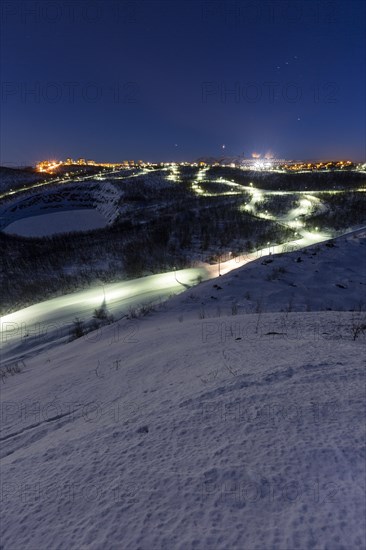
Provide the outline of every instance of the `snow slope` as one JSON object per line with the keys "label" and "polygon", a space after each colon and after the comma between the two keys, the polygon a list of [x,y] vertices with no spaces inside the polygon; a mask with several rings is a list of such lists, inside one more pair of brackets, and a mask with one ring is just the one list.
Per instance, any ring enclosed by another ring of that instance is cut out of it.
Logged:
{"label": "snow slope", "polygon": [[[175,308],[178,316],[192,312],[193,317],[217,317],[223,314],[238,312],[245,313],[287,310],[322,310],[329,309],[348,310],[357,308],[366,301],[364,290],[366,279],[366,267],[363,261],[365,241],[362,230],[333,242],[317,243],[312,247],[291,254],[269,255],[270,251],[282,251],[287,244],[264,249],[232,259],[221,258],[220,265],[201,264],[197,267],[153,275],[137,279],[104,285],[58,297],[36,304],[2,317],[1,328],[2,360],[7,362],[18,355],[25,357],[68,337],[73,321],[77,317],[86,322],[90,321],[95,308],[100,306],[105,296],[110,312],[118,319],[129,313],[130,308],[140,307],[144,303],[158,302],[190,288],[182,297],[170,301],[169,308]],[[195,287],[198,278],[215,280]],[[218,279],[218,270],[224,275]]]}
{"label": "snow slope", "polygon": [[[361,231],[357,233],[311,246],[285,254],[274,254],[249,262],[241,268],[231,271],[215,280],[202,283],[188,295],[183,295],[175,298],[176,307],[180,304],[181,313],[188,313],[192,308],[195,314],[197,302],[201,305],[201,313],[207,317],[231,313],[236,304],[237,312],[248,313],[270,311],[311,311],[334,310],[339,311],[366,308],[366,231]],[[221,273],[225,273],[225,262],[220,269]],[[238,261],[231,260],[230,265]],[[239,263],[244,259],[238,258]]]}
{"label": "snow slope", "polygon": [[[144,550],[177,549],[290,550],[299,549],[334,550],[365,549],[365,335],[354,340],[352,329],[362,318],[362,312],[338,311],[287,311],[287,298],[281,302],[280,281],[266,281],[265,276],[273,264],[262,265],[261,260],[213,281],[205,282],[168,302],[164,308],[136,321],[125,319],[68,344],[57,346],[25,360],[21,373],[8,376],[2,385],[1,462],[2,500],[1,549],[139,549]],[[319,289],[310,293],[314,310],[317,292],[325,299],[328,289],[335,306],[332,284],[337,276],[336,268],[342,269],[342,281],[350,290],[339,288],[342,311],[356,298],[362,274],[360,256],[364,239],[358,238],[318,252]],[[262,286],[269,312],[231,314],[233,297],[239,302],[252,274],[258,287]],[[301,254],[297,252],[281,257],[298,287],[309,283],[313,266],[311,257],[299,263],[292,260]],[[214,292],[221,296],[222,310],[202,314],[202,304]],[[300,307],[300,293],[294,299],[292,308]]]}
{"label": "snow slope", "polygon": [[20,169],[0,166],[0,193],[4,193],[10,190],[18,189],[24,186],[41,181],[46,181],[47,179],[51,179],[51,176],[47,174],[42,174],[35,172],[31,169]]}

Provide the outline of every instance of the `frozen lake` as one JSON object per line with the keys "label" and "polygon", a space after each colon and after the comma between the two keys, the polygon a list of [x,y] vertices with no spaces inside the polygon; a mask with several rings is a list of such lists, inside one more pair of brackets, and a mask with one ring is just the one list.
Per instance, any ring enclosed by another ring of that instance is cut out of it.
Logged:
{"label": "frozen lake", "polygon": [[107,223],[105,218],[96,209],[79,209],[60,212],[52,212],[24,218],[13,222],[3,229],[5,233],[28,237],[42,237],[49,236],[54,234],[75,231],[85,231],[104,227]]}

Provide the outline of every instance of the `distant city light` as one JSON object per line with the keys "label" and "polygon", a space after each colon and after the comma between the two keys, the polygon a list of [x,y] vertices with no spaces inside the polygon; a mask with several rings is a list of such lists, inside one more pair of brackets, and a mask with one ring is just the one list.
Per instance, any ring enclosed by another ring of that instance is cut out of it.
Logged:
{"label": "distant city light", "polygon": [[[365,170],[366,164],[356,164],[349,160],[320,162],[301,162],[275,158],[270,151],[262,157],[259,153],[252,153],[250,159],[239,158],[236,162],[225,163],[225,161],[219,162],[215,161],[210,163],[208,162],[182,162],[177,165],[195,166],[198,165],[206,171],[212,166],[228,166],[245,170],[257,171],[304,172],[322,171],[352,169]],[[140,167],[153,167],[158,165],[173,168],[177,166],[175,162],[152,163],[143,161],[125,160],[117,163],[101,162],[79,158],[76,161],[69,157],[65,160],[44,160],[36,164],[36,170],[39,172],[53,174],[56,170],[65,166],[78,166],[83,167],[88,166],[117,169],[126,169]],[[225,149],[227,145],[223,144],[221,148]]]}

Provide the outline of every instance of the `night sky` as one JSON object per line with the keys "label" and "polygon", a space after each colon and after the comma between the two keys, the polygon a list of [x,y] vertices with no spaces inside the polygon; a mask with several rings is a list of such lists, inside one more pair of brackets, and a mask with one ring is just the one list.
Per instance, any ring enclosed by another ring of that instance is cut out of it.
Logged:
{"label": "night sky", "polygon": [[102,161],[144,160],[148,161],[193,160],[199,157],[272,152],[278,159],[365,159],[365,3],[361,0],[333,1],[248,1],[150,0],[133,2],[45,0],[17,2],[2,2],[2,29],[1,164],[29,164],[48,158],[82,157]]}

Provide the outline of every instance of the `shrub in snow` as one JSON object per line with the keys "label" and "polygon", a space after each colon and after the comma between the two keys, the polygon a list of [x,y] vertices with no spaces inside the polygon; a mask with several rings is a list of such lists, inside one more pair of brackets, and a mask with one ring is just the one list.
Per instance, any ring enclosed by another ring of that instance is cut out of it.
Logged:
{"label": "shrub in snow", "polygon": [[113,320],[113,316],[109,313],[105,299],[104,298],[103,302],[100,307],[95,309],[94,311],[93,318],[98,320],[112,322]]}
{"label": "shrub in snow", "polygon": [[73,322],[72,329],[71,327],[70,334],[70,340],[78,339],[78,338],[82,337],[85,333],[84,327],[84,323],[78,318],[76,318]]}

